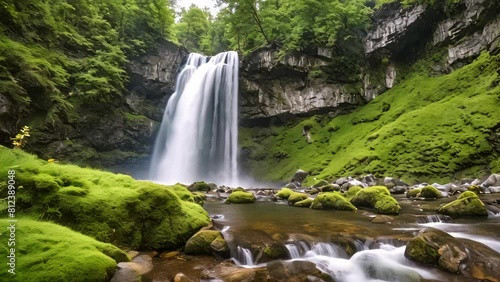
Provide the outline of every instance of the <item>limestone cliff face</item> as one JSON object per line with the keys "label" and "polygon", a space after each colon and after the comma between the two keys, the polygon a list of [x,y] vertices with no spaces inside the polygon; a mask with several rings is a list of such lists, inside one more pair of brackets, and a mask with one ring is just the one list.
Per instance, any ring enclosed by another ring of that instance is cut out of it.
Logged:
{"label": "limestone cliff face", "polygon": [[452,9],[444,7],[433,7],[426,5],[417,5],[410,7],[403,7],[398,3],[387,4],[374,14],[372,27],[363,40],[365,61],[359,66],[359,70],[347,79],[338,77],[338,73],[328,73],[336,64],[330,48],[316,48],[307,52],[291,54],[282,58],[278,55],[279,50],[278,46],[268,46],[252,53],[243,60],[240,85],[241,117],[247,121],[284,114],[307,114],[313,112],[336,111],[340,109],[348,109],[367,102],[397,84],[401,69],[424,57],[429,46],[434,46],[435,50],[443,49],[447,50],[447,59],[432,66],[434,74],[446,73],[469,62],[485,50],[496,53],[499,49],[500,33],[500,2],[495,0],[464,0]]}
{"label": "limestone cliff face", "polygon": [[[331,53],[326,49],[316,49],[316,54],[294,54],[279,58],[279,46],[273,45],[256,51],[244,58],[240,74],[240,103],[241,107],[240,114],[243,119],[263,118],[287,113],[294,114],[303,114],[318,110],[322,110],[356,105],[365,100],[360,94],[360,89],[348,88],[345,83],[327,81],[319,76],[322,67],[327,66],[331,63]],[[357,83],[358,88],[361,88],[361,84]]]}

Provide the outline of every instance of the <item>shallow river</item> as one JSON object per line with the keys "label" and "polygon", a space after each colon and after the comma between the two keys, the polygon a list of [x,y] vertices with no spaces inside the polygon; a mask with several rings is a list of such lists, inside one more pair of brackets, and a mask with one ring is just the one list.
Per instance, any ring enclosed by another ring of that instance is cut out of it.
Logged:
{"label": "shallow river", "polygon": [[[410,269],[416,271],[425,279],[444,281],[468,281],[466,278],[441,271],[433,267],[421,266],[404,258],[404,251],[407,240],[414,237],[419,230],[426,227],[432,227],[443,230],[456,237],[466,238],[483,243],[500,253],[500,216],[492,214],[486,219],[462,219],[452,220],[448,217],[436,216],[434,212],[439,204],[451,200],[417,201],[396,197],[403,209],[401,215],[388,217],[377,215],[384,223],[372,223],[375,213],[361,209],[356,212],[314,210],[289,206],[284,202],[259,201],[255,204],[239,205],[228,205],[218,201],[205,203],[204,207],[214,219],[215,228],[221,229],[230,246],[233,260],[242,267],[254,267],[266,262],[266,258],[261,253],[266,245],[278,242],[286,248],[288,258],[312,261],[323,271],[332,274],[340,281],[398,281],[390,277],[380,280],[370,280],[367,275],[358,265],[372,263],[371,270],[376,271],[380,269]],[[145,276],[145,281],[163,281],[167,277],[173,277],[177,272],[182,272],[191,278],[198,279],[202,270],[213,266],[219,262],[211,257],[186,257],[186,260],[154,258],[154,270]]]}

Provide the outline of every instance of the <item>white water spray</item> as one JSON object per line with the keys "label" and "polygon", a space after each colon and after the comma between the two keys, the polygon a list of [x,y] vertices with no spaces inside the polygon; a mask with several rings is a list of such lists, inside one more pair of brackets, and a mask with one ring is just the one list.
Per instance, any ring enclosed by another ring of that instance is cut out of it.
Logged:
{"label": "white water spray", "polygon": [[232,185],[237,181],[238,91],[238,72],[239,64],[237,52],[224,52],[210,58],[197,54],[190,54],[185,66],[177,77],[176,91],[172,96],[167,104],[160,130],[156,141],[151,164],[151,179],[165,184],[184,183],[190,183],[201,180]]}

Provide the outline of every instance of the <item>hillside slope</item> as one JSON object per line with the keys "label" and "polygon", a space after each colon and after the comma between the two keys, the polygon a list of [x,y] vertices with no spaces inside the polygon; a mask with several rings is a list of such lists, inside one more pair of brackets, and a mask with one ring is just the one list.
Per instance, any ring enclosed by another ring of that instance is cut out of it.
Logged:
{"label": "hillside slope", "polygon": [[[349,114],[331,118],[327,115],[290,119],[276,118],[270,128],[248,127],[239,129],[243,165],[255,178],[274,181],[287,180],[299,167],[317,178],[332,178],[370,173],[380,176],[398,176],[409,182],[424,181],[448,181],[463,177],[470,177],[500,171],[499,145],[500,117],[500,91],[499,82],[500,56],[484,53],[472,63],[449,74],[436,77],[429,76],[428,63],[421,62],[414,65],[405,80],[370,103],[355,110]],[[303,129],[311,127],[311,144],[303,137]]]}

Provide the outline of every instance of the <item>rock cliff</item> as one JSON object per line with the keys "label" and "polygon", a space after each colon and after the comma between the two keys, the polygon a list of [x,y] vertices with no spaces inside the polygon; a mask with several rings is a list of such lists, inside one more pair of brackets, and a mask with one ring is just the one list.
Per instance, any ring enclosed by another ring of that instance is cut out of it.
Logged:
{"label": "rock cliff", "polygon": [[318,112],[334,112],[338,113],[369,101],[397,84],[407,66],[422,58],[440,50],[447,51],[447,59],[436,63],[432,68],[436,73],[447,73],[470,62],[484,50],[498,53],[500,32],[500,2],[493,0],[463,0],[454,7],[421,5],[405,7],[398,3],[386,4],[373,15],[373,25],[364,38],[360,38],[364,46],[364,61],[347,79],[337,72],[331,70],[342,66],[336,66],[332,48],[314,48],[305,52],[280,56],[278,46],[272,45],[255,51],[243,59],[240,86],[241,118],[248,123],[254,120],[285,114],[306,115]]}

